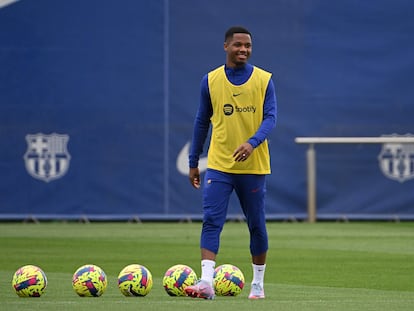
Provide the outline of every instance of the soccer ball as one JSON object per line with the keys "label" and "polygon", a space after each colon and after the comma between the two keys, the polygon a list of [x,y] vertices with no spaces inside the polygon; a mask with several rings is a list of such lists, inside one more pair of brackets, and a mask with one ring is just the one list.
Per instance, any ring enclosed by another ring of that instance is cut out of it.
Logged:
{"label": "soccer ball", "polygon": [[194,284],[197,280],[197,276],[193,269],[185,265],[179,264],[171,267],[167,270],[163,278],[163,286],[167,293],[171,296],[186,296],[185,291],[184,291],[186,287]]}
{"label": "soccer ball", "polygon": [[151,291],[153,284],[152,275],[150,271],[144,266],[137,264],[132,264],[127,266],[119,273],[118,278],[118,286],[121,292],[125,296],[145,296]]}
{"label": "soccer ball", "polygon": [[47,286],[47,279],[45,273],[39,267],[32,265],[28,265],[20,267],[13,276],[12,282],[12,286],[17,295],[21,297],[40,297],[44,292]]}
{"label": "soccer ball", "polygon": [[106,275],[103,270],[99,267],[95,265],[91,264],[87,264],[82,266],[77,269],[72,278],[72,284],[73,288],[78,295],[82,297],[98,297],[102,295],[105,291],[107,286],[107,279]]}
{"label": "soccer ball", "polygon": [[223,264],[215,269],[214,278],[214,286],[216,295],[221,296],[236,296],[241,293],[244,286],[245,281],[244,276],[241,270],[237,267],[233,265],[229,264]]}

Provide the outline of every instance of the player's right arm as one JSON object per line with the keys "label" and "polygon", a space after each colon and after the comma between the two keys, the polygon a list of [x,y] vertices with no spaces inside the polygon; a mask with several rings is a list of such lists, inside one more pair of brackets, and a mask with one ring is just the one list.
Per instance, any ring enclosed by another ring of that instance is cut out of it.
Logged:
{"label": "player's right arm", "polygon": [[198,167],[196,168],[190,168],[189,172],[189,176],[190,182],[194,188],[199,189],[201,185],[200,179],[200,175]]}
{"label": "player's right arm", "polygon": [[212,115],[212,107],[211,100],[209,92],[208,83],[208,75],[205,75],[201,82],[201,88],[200,101],[198,109],[194,123],[192,141],[189,153],[189,167],[190,169],[189,176],[191,184],[196,188],[199,188],[201,184],[200,179],[198,166],[199,162],[199,157],[203,151],[203,147],[208,134],[209,129],[210,125],[210,119]]}

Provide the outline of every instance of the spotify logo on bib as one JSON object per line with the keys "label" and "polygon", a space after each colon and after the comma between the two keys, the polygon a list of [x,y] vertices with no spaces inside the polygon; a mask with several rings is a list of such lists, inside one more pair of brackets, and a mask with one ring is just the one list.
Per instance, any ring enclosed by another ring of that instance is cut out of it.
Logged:
{"label": "spotify logo on bib", "polygon": [[234,109],[232,105],[230,104],[225,104],[223,108],[223,110],[224,114],[228,116],[233,114]]}

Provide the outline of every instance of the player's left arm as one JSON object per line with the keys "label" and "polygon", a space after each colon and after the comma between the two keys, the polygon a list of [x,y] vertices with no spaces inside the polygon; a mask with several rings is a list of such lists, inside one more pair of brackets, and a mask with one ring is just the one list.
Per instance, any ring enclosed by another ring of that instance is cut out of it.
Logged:
{"label": "player's left arm", "polygon": [[233,156],[235,159],[235,161],[244,161],[247,159],[257,146],[259,146],[266,139],[273,128],[275,127],[277,118],[277,104],[275,88],[272,79],[270,79],[267,87],[265,97],[264,104],[263,119],[261,124],[259,128],[253,136],[248,139],[248,141],[240,145],[234,152]]}
{"label": "player's left arm", "polygon": [[263,120],[259,128],[253,136],[249,138],[248,143],[254,148],[260,145],[269,135],[272,129],[275,127],[277,119],[277,103],[275,87],[272,79],[270,79],[267,87],[264,102]]}

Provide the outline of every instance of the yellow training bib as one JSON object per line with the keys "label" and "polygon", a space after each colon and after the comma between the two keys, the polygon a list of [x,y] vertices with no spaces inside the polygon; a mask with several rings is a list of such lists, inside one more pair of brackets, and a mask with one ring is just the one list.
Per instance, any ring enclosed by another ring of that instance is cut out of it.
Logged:
{"label": "yellow training bib", "polygon": [[211,141],[208,153],[208,167],[214,169],[229,173],[242,174],[270,174],[270,158],[267,140],[265,141],[256,148],[246,161],[240,162],[236,162],[233,157],[235,149],[254,135],[260,126],[263,119],[263,108],[266,91],[269,81],[272,74],[254,66],[252,74],[248,81],[241,85],[234,85],[226,78],[224,65],[208,73],[208,83],[213,110],[213,114],[211,119],[212,129]]}

